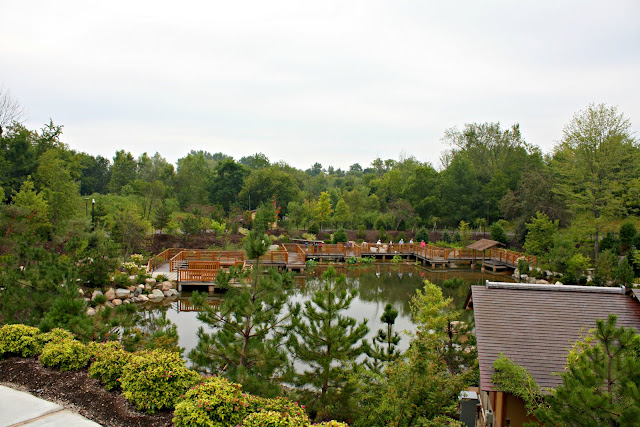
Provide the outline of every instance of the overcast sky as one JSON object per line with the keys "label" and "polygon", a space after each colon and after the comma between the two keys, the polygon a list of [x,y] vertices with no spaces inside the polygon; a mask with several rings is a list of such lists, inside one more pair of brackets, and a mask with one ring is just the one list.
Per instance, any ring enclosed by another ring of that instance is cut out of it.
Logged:
{"label": "overcast sky", "polygon": [[281,160],[304,170],[316,162],[345,169],[356,161],[366,168],[376,157],[397,159],[403,154],[438,166],[444,130],[474,122],[500,122],[504,128],[518,122],[526,141],[549,151],[574,113],[594,102],[615,105],[631,120],[636,133],[640,127],[640,1],[426,1],[200,1],[0,1],[0,83],[27,109],[26,124],[38,129],[50,119],[64,126],[64,141],[77,150],[112,158],[116,149],[162,154],[172,163],[192,150],[221,151],[236,158],[262,151],[273,162]]}

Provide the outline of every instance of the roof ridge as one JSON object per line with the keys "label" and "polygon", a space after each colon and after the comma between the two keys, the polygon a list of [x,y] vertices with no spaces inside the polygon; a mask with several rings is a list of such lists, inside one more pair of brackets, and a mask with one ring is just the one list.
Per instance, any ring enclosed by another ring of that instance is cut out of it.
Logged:
{"label": "roof ridge", "polygon": [[525,290],[548,291],[571,292],[601,293],[604,294],[625,294],[626,290],[625,286],[617,287],[578,286],[574,285],[547,285],[524,283],[492,282],[486,279],[486,288],[491,289],[506,289]]}

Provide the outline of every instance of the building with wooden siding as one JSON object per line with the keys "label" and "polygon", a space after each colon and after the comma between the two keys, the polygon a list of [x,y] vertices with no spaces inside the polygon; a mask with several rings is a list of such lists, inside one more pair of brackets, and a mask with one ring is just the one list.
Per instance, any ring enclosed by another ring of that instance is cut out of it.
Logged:
{"label": "building with wooden siding", "polygon": [[542,388],[554,388],[561,384],[560,374],[565,368],[567,354],[575,342],[582,339],[589,329],[595,328],[597,319],[606,319],[610,313],[618,315],[618,325],[630,327],[640,330],[640,304],[637,294],[622,287],[614,288],[579,286],[519,284],[486,281],[486,286],[473,286],[465,307],[474,311],[480,374],[480,408],[478,412],[478,426],[519,426],[534,419],[527,414],[522,400],[499,390],[491,381],[494,362],[501,353],[527,369]]}

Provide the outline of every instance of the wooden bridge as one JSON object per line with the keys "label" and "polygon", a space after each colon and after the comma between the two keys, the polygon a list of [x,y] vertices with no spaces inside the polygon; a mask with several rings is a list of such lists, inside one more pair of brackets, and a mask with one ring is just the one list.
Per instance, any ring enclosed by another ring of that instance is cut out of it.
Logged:
{"label": "wooden bridge", "polygon": [[[296,243],[287,243],[269,251],[259,259],[262,266],[299,271],[304,270],[307,259],[345,261],[350,258],[371,257],[385,261],[397,257],[414,260],[433,267],[441,267],[481,263],[483,267],[495,271],[515,269],[520,259],[524,257],[531,266],[537,265],[537,257],[513,251],[497,248],[482,251],[464,248],[448,248],[410,243],[373,244],[365,242],[359,244],[354,242],[334,244],[326,244],[318,242],[308,242],[304,244]],[[246,260],[244,251],[198,250],[179,248],[170,248],[151,258],[146,269],[155,275],[162,274],[177,281],[179,291],[183,285],[207,285],[211,294],[214,289],[213,282],[220,271],[225,271],[232,267],[239,268],[250,267],[255,264],[255,260]]]}

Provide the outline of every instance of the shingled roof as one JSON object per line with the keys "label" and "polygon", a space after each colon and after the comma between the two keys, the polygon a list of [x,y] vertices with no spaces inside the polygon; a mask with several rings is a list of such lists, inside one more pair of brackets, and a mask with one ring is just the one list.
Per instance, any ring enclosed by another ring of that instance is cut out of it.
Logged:
{"label": "shingled roof", "polygon": [[635,298],[624,293],[624,288],[606,288],[579,286],[538,285],[487,282],[486,286],[473,286],[471,298],[466,305],[474,310],[480,374],[480,385],[482,391],[498,391],[492,383],[493,363],[501,352],[516,363],[525,367],[541,387],[557,387],[561,382],[560,376],[553,374],[564,371],[567,354],[573,343],[582,338],[587,330],[595,327],[597,319],[605,319],[611,313],[618,315],[618,325],[633,327],[640,331],[640,302]]}
{"label": "shingled roof", "polygon": [[504,245],[500,242],[483,238],[467,246],[468,249],[472,249],[482,251],[499,246]]}

